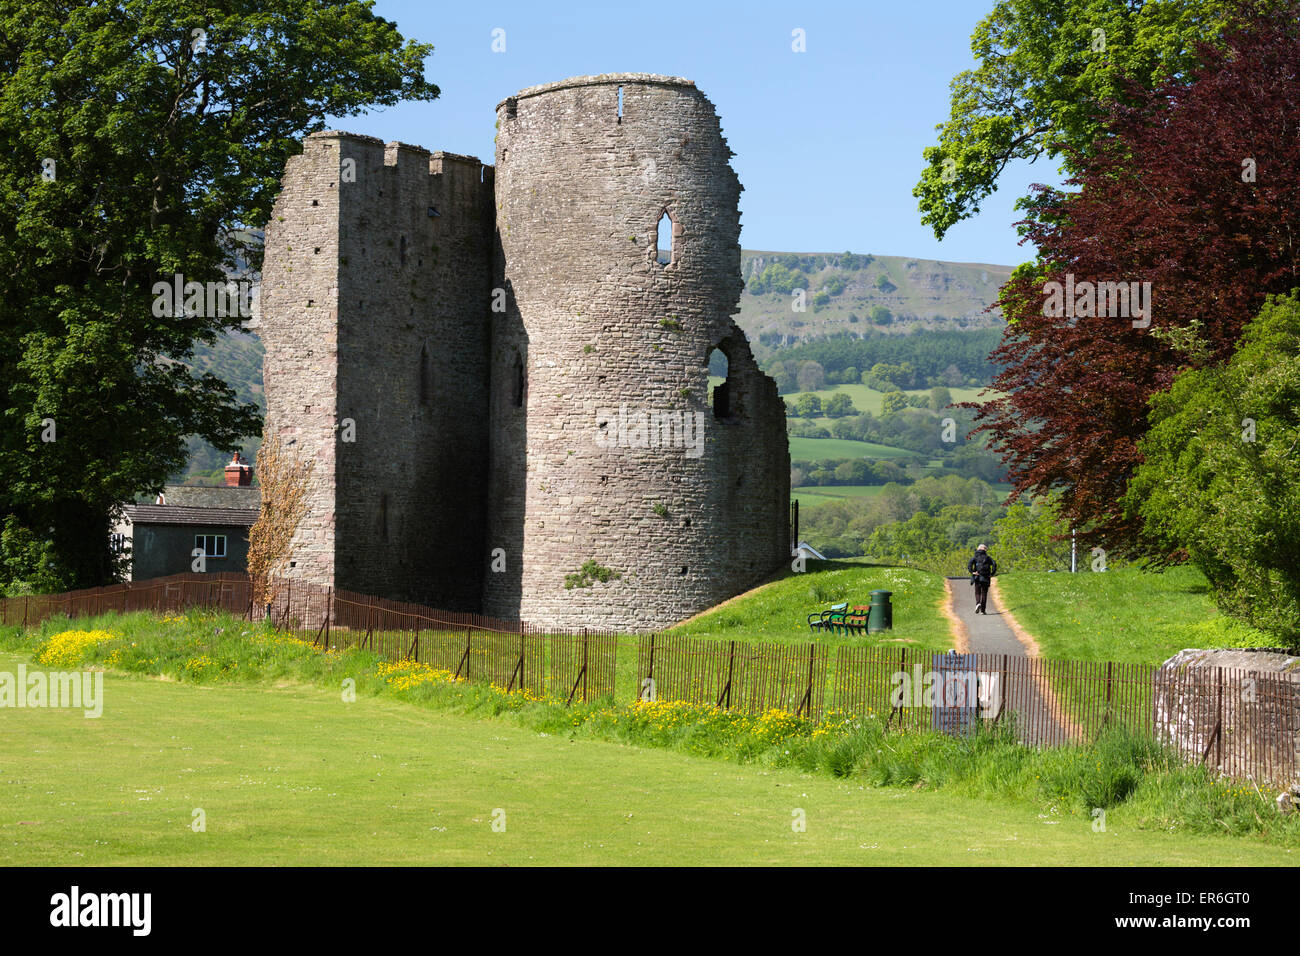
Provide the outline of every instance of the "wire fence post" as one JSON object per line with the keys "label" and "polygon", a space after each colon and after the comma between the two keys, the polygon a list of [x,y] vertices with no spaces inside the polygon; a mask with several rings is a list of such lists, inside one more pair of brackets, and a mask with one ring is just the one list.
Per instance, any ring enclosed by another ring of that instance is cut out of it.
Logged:
{"label": "wire fence post", "polygon": [[463,669],[466,681],[470,679],[469,659],[471,647],[471,642],[472,628],[467,626],[466,631],[466,641],[465,648],[455,674],[454,678],[460,678]]}
{"label": "wire fence post", "polygon": [[519,623],[518,633],[519,641],[519,652],[516,664],[507,687],[507,693],[513,690],[515,680],[517,676],[520,683],[520,689],[523,690],[524,684],[525,650],[525,628],[522,619]]}
{"label": "wire fence post", "polygon": [[1216,668],[1216,766],[1222,769],[1223,761],[1223,681],[1222,666]]}
{"label": "wire fence post", "polygon": [[724,688],[717,701],[717,706],[729,709],[730,707],[732,685],[734,670],[734,660],[735,640],[730,641],[727,679]]}

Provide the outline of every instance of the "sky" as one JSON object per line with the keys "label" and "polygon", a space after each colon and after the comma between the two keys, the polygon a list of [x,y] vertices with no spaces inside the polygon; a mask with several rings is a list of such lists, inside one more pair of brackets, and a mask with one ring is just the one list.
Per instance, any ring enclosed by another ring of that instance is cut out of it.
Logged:
{"label": "sky", "polygon": [[[941,243],[921,220],[912,191],[923,166],[922,149],[936,142],[935,126],[947,119],[951,77],[974,66],[968,37],[994,0],[885,0],[721,3],[713,0],[642,2],[559,0],[549,2],[433,3],[416,0],[376,0],[374,13],[396,23],[403,36],[435,45],[425,75],[442,90],[436,101],[403,104],[332,121],[336,128],[492,160],[496,103],[522,88],[579,75],[619,72],[656,73],[691,78],[717,108],[741,184],[743,248],[803,252],[844,252],[1013,265],[1033,257],[1030,248],[1018,244],[1013,203],[1034,182],[1060,183],[1053,161],[1012,165],[978,216],[954,226]],[[804,30],[807,52],[792,51],[792,31]]]}

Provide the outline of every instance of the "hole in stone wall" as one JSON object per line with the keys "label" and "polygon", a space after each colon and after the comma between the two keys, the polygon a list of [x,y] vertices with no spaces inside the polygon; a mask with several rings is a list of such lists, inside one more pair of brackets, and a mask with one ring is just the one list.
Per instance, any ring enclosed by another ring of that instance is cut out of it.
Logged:
{"label": "hole in stone wall", "polygon": [[681,569],[680,574],[683,575],[687,574],[688,570],[688,566],[682,566]]}
{"label": "hole in stone wall", "polygon": [[617,118],[620,123],[623,115],[624,97],[623,87],[619,85],[617,93]]}
{"label": "hole in stone wall", "polygon": [[666,208],[662,213],[658,222],[656,243],[657,253],[657,262],[661,265],[666,265],[672,262],[674,250],[672,229],[673,222]]}
{"label": "hole in stone wall", "polygon": [[709,353],[708,368],[708,374],[711,380],[719,378],[724,380],[711,388],[711,405],[716,418],[727,418],[731,416],[729,359],[720,348],[715,348]]}
{"label": "hole in stone wall", "polygon": [[522,407],[524,403],[524,398],[526,386],[526,377],[524,365],[521,357],[517,355],[515,359],[512,380],[512,403],[514,407]]}

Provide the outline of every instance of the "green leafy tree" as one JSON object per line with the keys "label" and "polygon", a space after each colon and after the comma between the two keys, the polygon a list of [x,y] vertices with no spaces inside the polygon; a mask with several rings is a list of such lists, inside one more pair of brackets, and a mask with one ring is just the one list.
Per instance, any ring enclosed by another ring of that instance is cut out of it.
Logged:
{"label": "green leafy tree", "polygon": [[797,380],[800,391],[817,391],[825,386],[825,374],[823,366],[819,363],[814,361],[805,361],[799,365]]}
{"label": "green leafy tree", "polygon": [[952,396],[950,390],[944,386],[935,386],[930,392],[928,403],[930,409],[935,412],[940,412],[952,404]]}
{"label": "green leafy tree", "polygon": [[822,403],[820,397],[814,394],[808,393],[799,395],[795,401],[796,414],[801,417],[808,418],[816,417],[822,415]]}
{"label": "green leafy tree", "polygon": [[900,411],[908,407],[907,397],[905,393],[898,390],[886,392],[882,397],[882,415],[888,415],[892,413]]}
{"label": "green leafy tree", "polygon": [[117,571],[108,543],[111,515],[120,503],[157,489],[186,463],[186,435],[197,435],[226,451],[260,428],[255,405],[238,403],[225,382],[191,370],[195,347],[240,324],[240,315],[154,315],[155,284],[181,274],[185,281],[219,281],[240,268],[260,269],[260,248],[250,229],[266,222],[284,165],[304,134],[323,128],[325,118],[439,94],[422,73],[431,46],[409,42],[361,0],[238,0],[216,5],[185,0],[26,2],[0,0],[0,278],[0,500],[4,529],[3,573],[12,578],[38,578],[52,588],[105,584]]}
{"label": "green leafy tree", "polygon": [[[923,219],[940,239],[956,223],[979,212],[980,203],[996,190],[999,177],[1010,161],[1059,157],[1065,145],[1087,153],[1098,136],[1104,104],[1120,99],[1126,78],[1149,88],[1165,78],[1181,75],[1194,65],[1197,45],[1218,36],[1234,12],[1243,18],[1273,5],[1263,0],[1000,0],[972,33],[971,48],[978,66],[957,75],[951,82],[951,114],[938,128],[938,143],[922,151],[926,166],[914,191]],[[1027,208],[1032,201],[1022,197],[1016,207]]]}
{"label": "green leafy tree", "polygon": [[1069,566],[1069,542],[1058,538],[1068,533],[1069,528],[1057,512],[1052,500],[1037,498],[1029,503],[1019,499],[1009,506],[1005,515],[994,523],[992,533],[997,543],[997,559],[1006,570],[1036,571],[1067,570]]}
{"label": "green leafy tree", "polygon": [[1182,551],[1207,576],[1220,609],[1293,645],[1300,639],[1300,458],[1295,451],[1300,444],[1300,298],[1296,295],[1270,298],[1257,317],[1247,324],[1236,352],[1222,365],[1203,365],[1210,348],[1196,329],[1167,332],[1165,338],[1195,365],[1178,374],[1169,390],[1151,398],[1150,430],[1138,445],[1142,458],[1124,499],[1127,514],[1140,515],[1146,531],[1162,542],[1172,557]]}
{"label": "green leafy tree", "polygon": [[856,414],[857,410],[854,405],[851,396],[844,392],[835,392],[829,397],[824,406],[824,414],[828,417],[839,418],[844,416]]}

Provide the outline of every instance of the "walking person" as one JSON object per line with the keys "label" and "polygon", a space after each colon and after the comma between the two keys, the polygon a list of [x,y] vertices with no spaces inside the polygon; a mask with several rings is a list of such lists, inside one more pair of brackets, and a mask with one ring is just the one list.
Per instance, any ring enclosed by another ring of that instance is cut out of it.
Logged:
{"label": "walking person", "polygon": [[968,571],[972,576],[971,580],[976,592],[976,613],[987,614],[986,607],[988,593],[992,578],[997,572],[997,563],[988,553],[987,546],[982,543],[977,548],[975,554],[968,564]]}

